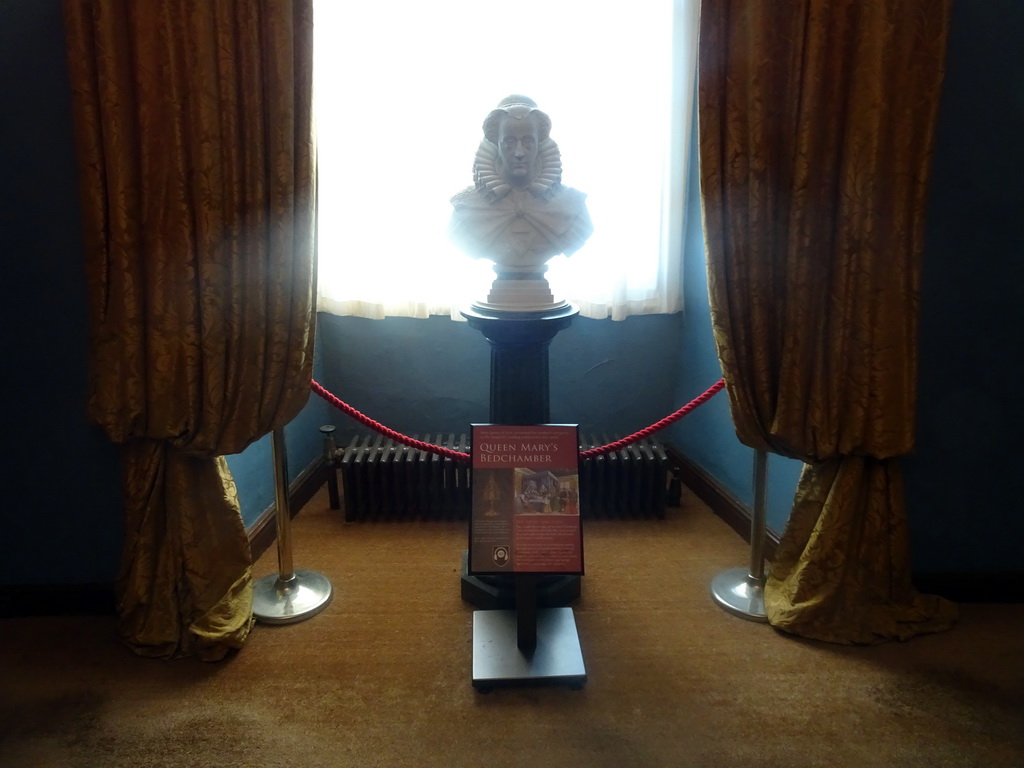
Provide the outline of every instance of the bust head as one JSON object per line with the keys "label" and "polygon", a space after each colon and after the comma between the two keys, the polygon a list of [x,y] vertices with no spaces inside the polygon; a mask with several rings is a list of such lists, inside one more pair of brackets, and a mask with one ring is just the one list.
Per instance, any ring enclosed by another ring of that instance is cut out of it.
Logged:
{"label": "bust head", "polygon": [[485,139],[496,146],[495,169],[505,182],[514,187],[527,187],[537,178],[543,167],[540,150],[541,146],[550,142],[551,120],[545,113],[539,110],[533,100],[521,95],[513,95],[505,98],[486,118],[483,125]]}
{"label": "bust head", "polygon": [[556,192],[561,180],[561,160],[558,146],[550,137],[551,121],[547,114],[538,109],[533,100],[521,95],[512,95],[505,98],[488,115],[483,123],[484,137],[478,148],[473,169],[475,184],[482,194],[493,200],[501,199],[514,188],[527,188],[535,196],[545,197]]}
{"label": "bust head", "polygon": [[514,187],[525,187],[536,177],[539,171],[537,166],[539,138],[539,128],[536,119],[530,116],[520,117],[507,116],[500,122],[497,143],[497,156],[496,169],[505,181]]}

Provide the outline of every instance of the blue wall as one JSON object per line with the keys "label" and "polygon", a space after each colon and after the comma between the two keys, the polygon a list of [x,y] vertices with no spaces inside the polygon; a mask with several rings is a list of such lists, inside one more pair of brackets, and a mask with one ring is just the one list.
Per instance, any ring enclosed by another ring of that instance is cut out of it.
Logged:
{"label": "blue wall", "polygon": [[[468,433],[470,423],[488,421],[490,346],[481,333],[463,322],[435,316],[425,320],[398,318],[379,320],[321,315],[320,330],[324,353],[324,384],[346,402],[376,420],[407,434]],[[678,367],[680,315],[651,315],[618,322],[577,318],[551,342],[549,362],[551,421],[580,424],[581,431],[600,430],[625,435],[656,420],[673,410],[673,371]],[[334,420],[342,434],[363,430],[346,417]]]}
{"label": "blue wall", "polygon": [[[1021,156],[1019,136],[1024,135],[1024,73],[1015,45],[1024,34],[1024,6],[1015,0],[955,3],[946,83],[940,116],[927,233],[922,304],[919,445],[906,464],[914,562],[921,571],[988,573],[1021,570],[1024,517],[1013,480],[1022,465],[1019,336],[1024,323]],[[0,5],[0,233],[6,258],[0,287],[8,420],[5,428],[0,529],[4,531],[5,555],[0,561],[0,584],[66,584],[110,581],[117,568],[121,527],[117,451],[85,420],[87,324],[80,227],[60,0],[4,0]],[[578,320],[552,343],[552,419],[624,434],[646,425],[705,389],[720,376],[711,341],[702,261],[687,263],[686,314],[637,318],[621,322]],[[373,417],[407,431],[459,430],[486,416],[488,349],[482,337],[466,325],[439,318],[423,321],[323,318],[320,327],[323,382]],[[669,437],[743,501],[750,498],[751,453],[736,442],[722,394],[676,426]],[[272,500],[271,463],[266,442],[230,459],[250,523]],[[324,421],[350,428],[315,399],[287,434],[293,476],[321,449],[317,427]],[[795,478],[794,461],[770,467],[769,525],[777,531],[783,526]],[[700,254],[698,220],[689,220],[690,252]]]}
{"label": "blue wall", "polygon": [[[681,342],[681,364],[676,373],[676,400],[682,404],[697,396],[722,377],[712,331],[704,254],[705,248],[699,206],[690,206],[686,220],[684,278],[684,319]],[[685,454],[748,508],[753,506],[753,472],[754,452],[738,441],[731,418],[727,394],[722,392],[670,428],[668,436]],[[804,463],[775,455],[768,455],[766,528],[778,535],[784,529],[792,505],[795,486]],[[687,185],[687,200],[699,201],[698,155],[696,141],[691,150],[690,175]]]}
{"label": "blue wall", "polygon": [[[272,447],[272,436],[268,434],[251,445],[240,454],[231,455],[226,458],[237,488],[243,519],[247,527],[251,527],[268,508],[275,503],[274,470]],[[293,482],[301,472],[318,460],[322,453],[322,437],[319,431],[320,426],[331,423],[330,407],[324,400],[312,393],[304,408],[285,428],[285,449],[289,481]],[[314,365],[313,377],[317,380],[322,379],[322,365],[318,359]],[[318,333],[317,346],[320,347]]]}

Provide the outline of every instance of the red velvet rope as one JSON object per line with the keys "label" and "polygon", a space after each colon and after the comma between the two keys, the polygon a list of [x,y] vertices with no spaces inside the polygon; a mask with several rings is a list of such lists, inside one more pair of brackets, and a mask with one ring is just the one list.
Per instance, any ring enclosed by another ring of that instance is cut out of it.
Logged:
{"label": "red velvet rope", "polygon": [[[331,393],[313,379],[310,386],[316,394],[347,415],[384,436],[406,445],[460,461],[469,461],[471,457],[469,453],[464,453],[430,443],[417,440],[389,428],[363,414]],[[589,458],[614,452],[640,440],[664,428],[687,415],[726,387],[723,379],[721,379],[702,394],[672,414],[627,437],[609,444],[580,452],[580,458]]]}
{"label": "red velvet rope", "polygon": [[721,379],[703,393],[670,415],[639,431],[625,438],[606,445],[580,452],[580,458],[589,458],[614,452],[640,440],[662,429],[679,420],[710,399],[725,387],[724,379]]}
{"label": "red velvet rope", "polygon": [[471,458],[469,454],[460,452],[414,439],[387,427],[380,423],[373,420],[338,398],[327,390],[313,379],[311,385],[313,391],[328,402],[352,418],[377,432],[398,442],[418,449],[427,451],[461,461],[467,461]]}

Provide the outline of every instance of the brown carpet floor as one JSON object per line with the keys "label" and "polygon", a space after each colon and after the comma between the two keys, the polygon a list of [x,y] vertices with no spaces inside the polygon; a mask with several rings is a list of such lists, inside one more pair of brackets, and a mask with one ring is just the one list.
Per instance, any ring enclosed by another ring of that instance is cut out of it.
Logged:
{"label": "brown carpet floor", "polygon": [[[331,579],[337,595],[326,611],[300,624],[257,627],[245,649],[224,664],[139,659],[117,643],[109,616],[0,620],[0,766],[88,768],[162,766],[444,766],[593,768],[632,766],[795,766],[900,766],[1024,767],[1024,605],[963,605],[961,623],[948,633],[873,648],[845,648],[798,640],[719,610],[708,594],[715,573],[747,563],[748,546],[699,502],[688,500],[665,520],[585,522],[586,574],[574,609],[588,675],[585,689],[516,687],[482,694],[472,689],[472,606],[460,600],[460,557],[466,545],[466,525],[452,522],[344,523],[320,492],[293,523],[295,567],[322,572]],[[273,548],[257,562],[258,576],[276,572],[278,556]]]}

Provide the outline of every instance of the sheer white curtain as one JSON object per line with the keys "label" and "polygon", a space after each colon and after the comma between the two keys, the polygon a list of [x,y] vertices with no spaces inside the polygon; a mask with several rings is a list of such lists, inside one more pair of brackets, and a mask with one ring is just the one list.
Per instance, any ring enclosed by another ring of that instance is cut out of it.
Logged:
{"label": "sheer white curtain", "polygon": [[475,299],[483,299],[493,276],[489,263],[474,261],[451,245],[446,236],[451,196],[472,183],[471,169],[484,117],[508,93],[526,93],[552,118],[552,137],[561,147],[565,183],[586,193],[595,233],[579,253],[551,260],[548,277],[555,293],[578,304],[584,317],[621,319],[631,314],[673,312],[681,308],[680,271],[685,182],[695,73],[698,0],[646,0],[625,6],[582,0],[518,0],[511,5],[466,0],[400,1],[355,3],[321,0],[315,6],[315,88],[319,176],[319,310],[363,317],[452,315]]}

